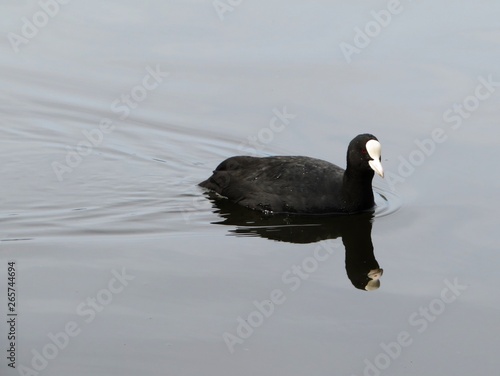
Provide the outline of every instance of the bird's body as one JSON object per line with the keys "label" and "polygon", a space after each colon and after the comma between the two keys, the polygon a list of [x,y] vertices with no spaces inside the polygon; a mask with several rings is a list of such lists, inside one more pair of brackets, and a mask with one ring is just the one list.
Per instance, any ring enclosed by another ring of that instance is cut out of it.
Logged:
{"label": "bird's body", "polygon": [[280,156],[259,158],[246,156],[237,156],[226,159],[216,169],[210,178],[198,184],[212,190],[243,206],[256,210],[279,213],[324,214],[331,213],[353,213],[368,210],[374,207],[374,199],[371,183],[375,168],[371,166],[376,158],[378,173],[383,174],[380,158],[380,145],[373,135],[359,135],[349,145],[346,170],[334,164],[314,158],[298,156]]}

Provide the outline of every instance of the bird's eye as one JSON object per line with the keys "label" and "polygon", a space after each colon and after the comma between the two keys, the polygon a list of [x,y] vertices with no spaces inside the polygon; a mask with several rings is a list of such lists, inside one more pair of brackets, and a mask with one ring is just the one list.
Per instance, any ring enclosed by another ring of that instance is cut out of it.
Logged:
{"label": "bird's eye", "polygon": [[367,150],[365,149],[361,149],[361,153],[365,155],[367,154]]}

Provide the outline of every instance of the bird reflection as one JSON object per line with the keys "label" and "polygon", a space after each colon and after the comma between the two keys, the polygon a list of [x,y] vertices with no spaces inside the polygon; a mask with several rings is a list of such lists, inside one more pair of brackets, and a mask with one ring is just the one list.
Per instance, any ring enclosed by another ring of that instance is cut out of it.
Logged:
{"label": "bird reflection", "polygon": [[372,291],[380,288],[380,278],[383,272],[375,258],[371,236],[373,212],[368,212],[355,215],[329,216],[316,215],[312,216],[304,216],[281,214],[275,214],[269,215],[258,211],[250,210],[221,197],[211,192],[206,193],[213,204],[214,210],[223,220],[212,223],[217,224],[235,226],[230,232],[240,236],[257,236],[277,241],[305,244],[341,237],[346,251],[345,260],[347,276],[355,287],[362,290]]}

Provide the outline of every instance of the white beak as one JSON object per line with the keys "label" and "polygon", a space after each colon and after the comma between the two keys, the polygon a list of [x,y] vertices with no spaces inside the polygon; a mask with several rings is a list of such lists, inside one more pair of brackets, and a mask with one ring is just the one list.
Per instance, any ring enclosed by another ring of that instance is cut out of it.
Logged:
{"label": "white beak", "polygon": [[383,178],[384,177],[384,173],[382,165],[380,161],[381,157],[381,147],[380,143],[376,140],[369,140],[366,145],[366,149],[369,155],[369,156],[373,159],[368,162],[370,166],[377,174]]}

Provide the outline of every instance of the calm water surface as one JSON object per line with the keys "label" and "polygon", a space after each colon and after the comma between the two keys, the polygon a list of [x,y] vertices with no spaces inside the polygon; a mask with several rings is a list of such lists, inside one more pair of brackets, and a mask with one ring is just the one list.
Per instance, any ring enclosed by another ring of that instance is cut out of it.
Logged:
{"label": "calm water surface", "polygon": [[[6,287],[8,261],[16,262],[16,370],[3,355],[0,359],[1,375],[15,375],[30,368],[42,375],[424,375],[498,374],[500,340],[498,286],[498,164],[500,89],[500,33],[497,1],[401,2],[394,10],[384,1],[348,4],[338,1],[254,1],[216,10],[212,1],[172,1],[71,3],[42,8],[39,2],[1,5],[0,76],[0,144],[2,179],[0,186],[0,285]],[[265,217],[212,197],[197,186],[224,159],[233,155],[308,155],[344,165],[347,144],[356,134],[373,132],[382,143],[386,179],[374,178],[377,206],[375,213],[341,218]],[[0,296],[3,314],[0,341],[4,356],[8,348],[7,293]]]}

